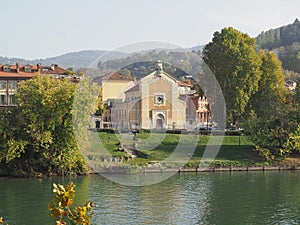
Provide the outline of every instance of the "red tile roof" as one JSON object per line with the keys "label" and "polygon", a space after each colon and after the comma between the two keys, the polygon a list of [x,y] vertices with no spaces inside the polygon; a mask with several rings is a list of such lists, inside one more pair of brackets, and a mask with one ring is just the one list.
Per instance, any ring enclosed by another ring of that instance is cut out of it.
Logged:
{"label": "red tile roof", "polygon": [[193,85],[189,82],[191,81],[178,81],[178,86],[189,87],[193,87]]}
{"label": "red tile roof", "polygon": [[100,78],[102,79],[100,80],[121,80],[134,81],[134,78],[129,76],[125,76],[117,72],[112,72],[110,73],[109,73],[103,76],[99,77]]}
{"label": "red tile roof", "polygon": [[[54,64],[50,66],[32,65],[25,65],[25,66],[18,63],[15,65],[1,65],[0,63],[0,77],[13,77],[30,78],[36,76],[38,73],[48,75],[55,74],[59,75],[63,75],[67,73],[67,70],[64,69]],[[27,67],[30,67],[31,71],[29,72],[25,72],[25,68]],[[10,70],[11,71],[4,71],[4,67],[7,66],[8,66]]]}

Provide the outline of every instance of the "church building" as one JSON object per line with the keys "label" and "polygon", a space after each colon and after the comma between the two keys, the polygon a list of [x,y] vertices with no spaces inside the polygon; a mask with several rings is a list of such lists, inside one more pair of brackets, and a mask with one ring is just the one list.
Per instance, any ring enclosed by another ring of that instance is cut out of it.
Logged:
{"label": "church building", "polygon": [[125,92],[125,101],[115,104],[111,110],[111,120],[113,127],[121,129],[132,129],[137,126],[141,129],[184,129],[186,122],[186,102],[180,98],[180,89],[177,80],[165,72],[162,67],[162,62],[159,60],[157,70],[139,80],[136,85],[126,91]]}

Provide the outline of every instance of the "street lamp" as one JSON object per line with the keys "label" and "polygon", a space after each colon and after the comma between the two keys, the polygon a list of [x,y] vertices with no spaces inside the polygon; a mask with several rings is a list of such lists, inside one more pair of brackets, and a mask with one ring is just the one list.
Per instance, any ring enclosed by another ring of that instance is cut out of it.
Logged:
{"label": "street lamp", "polygon": [[133,140],[136,141],[137,140],[136,135],[139,131],[139,128],[138,123],[133,123],[135,124],[131,124],[131,132],[132,132],[134,136],[133,135]]}

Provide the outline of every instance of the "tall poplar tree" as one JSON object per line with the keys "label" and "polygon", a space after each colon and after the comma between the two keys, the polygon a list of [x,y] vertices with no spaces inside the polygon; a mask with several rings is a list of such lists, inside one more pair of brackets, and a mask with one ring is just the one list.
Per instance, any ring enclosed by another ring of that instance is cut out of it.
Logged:
{"label": "tall poplar tree", "polygon": [[229,27],[230,28],[225,28],[220,32],[215,32],[212,41],[205,46],[203,52],[203,57],[204,61],[215,75],[222,89],[226,104],[227,112],[227,123],[236,123],[244,113],[247,105],[252,95],[258,91],[258,83],[261,76],[260,66],[262,62],[255,50],[256,43],[254,38],[233,28]]}

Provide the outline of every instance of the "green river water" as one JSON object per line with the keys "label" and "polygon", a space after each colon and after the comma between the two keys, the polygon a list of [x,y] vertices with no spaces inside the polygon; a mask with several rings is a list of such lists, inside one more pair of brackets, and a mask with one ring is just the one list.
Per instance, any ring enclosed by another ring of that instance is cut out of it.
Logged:
{"label": "green river water", "polygon": [[[22,179],[0,178],[0,214],[9,225],[41,225],[56,224],[49,216],[47,205],[52,199],[52,182],[67,184],[70,180],[76,184],[76,203],[81,204],[88,200],[92,200],[97,206],[94,211],[92,224],[178,224],[182,225],[201,224],[240,225],[251,224],[255,225],[278,224],[300,224],[300,171],[270,171],[266,172],[249,172],[195,173],[178,174],[160,183],[154,185],[138,187],[123,186],[110,181],[99,175],[83,176],[72,178]],[[160,176],[159,173],[152,176]],[[147,174],[142,176],[151,176]]]}

